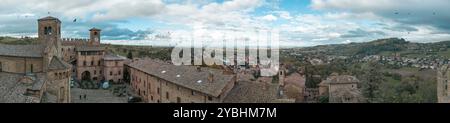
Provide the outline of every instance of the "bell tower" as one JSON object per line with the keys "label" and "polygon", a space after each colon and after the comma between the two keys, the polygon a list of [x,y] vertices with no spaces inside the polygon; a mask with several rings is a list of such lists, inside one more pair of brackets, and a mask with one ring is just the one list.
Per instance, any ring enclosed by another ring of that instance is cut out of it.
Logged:
{"label": "bell tower", "polygon": [[39,43],[44,46],[45,46],[45,50],[43,52],[43,57],[44,57],[43,61],[44,63],[43,68],[44,72],[48,70],[48,66],[50,62],[55,56],[60,58],[62,57],[61,44],[60,39],[61,41],[61,21],[58,19],[54,17],[49,16],[44,18],[38,19],[38,37]]}
{"label": "bell tower", "polygon": [[49,16],[44,18],[38,19],[38,38],[41,44],[46,45],[58,45],[59,41],[61,37],[61,22],[59,19]]}
{"label": "bell tower", "polygon": [[89,44],[92,45],[96,46],[100,45],[100,34],[101,30],[96,28],[93,28],[89,30],[90,32],[90,39]]}

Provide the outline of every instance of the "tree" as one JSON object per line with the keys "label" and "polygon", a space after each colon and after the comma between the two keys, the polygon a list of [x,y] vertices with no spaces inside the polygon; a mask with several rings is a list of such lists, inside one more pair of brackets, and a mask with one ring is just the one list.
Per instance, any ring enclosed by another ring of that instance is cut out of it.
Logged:
{"label": "tree", "polygon": [[129,59],[133,59],[133,55],[131,51],[129,51],[127,55],[128,60]]}
{"label": "tree", "polygon": [[130,82],[130,74],[128,70],[129,69],[124,69],[123,80],[128,83]]}
{"label": "tree", "polygon": [[378,96],[381,82],[383,81],[383,76],[381,72],[379,70],[380,66],[376,63],[374,62],[370,62],[368,66],[370,68],[365,71],[364,72],[361,78],[362,82],[362,89],[363,95],[367,98],[369,102],[375,102]]}

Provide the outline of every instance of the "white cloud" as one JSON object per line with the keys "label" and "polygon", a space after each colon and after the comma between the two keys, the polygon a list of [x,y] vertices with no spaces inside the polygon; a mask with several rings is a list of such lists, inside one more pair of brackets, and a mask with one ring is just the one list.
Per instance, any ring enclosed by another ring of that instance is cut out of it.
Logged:
{"label": "white cloud", "polygon": [[[335,43],[368,41],[379,38],[394,37],[401,37],[416,41],[423,41],[427,39],[438,40],[449,39],[450,26],[448,22],[450,18],[450,0],[376,0],[312,0],[311,6],[317,13],[310,14],[300,14],[285,10],[281,7],[272,7],[274,1],[266,0],[227,0],[220,2],[213,0],[133,0],[129,1],[119,0],[78,0],[74,1],[60,0],[2,0],[0,7],[0,33],[33,32],[36,19],[47,15],[47,11],[65,21],[75,18],[79,18],[86,24],[82,25],[69,24],[77,27],[69,27],[66,33],[76,32],[95,24],[106,23],[103,27],[111,26],[113,30],[119,28],[113,22],[127,23],[127,20],[137,18],[160,22],[164,24],[179,25],[184,27],[179,29],[161,30],[173,32],[171,36],[187,37],[192,30],[217,30],[243,32],[250,30],[276,28],[282,31],[282,41],[287,44],[311,45]],[[274,11],[256,12],[260,7],[272,8]],[[129,35],[133,35],[133,31],[124,29],[117,32],[123,32]]]}
{"label": "white cloud", "polygon": [[276,21],[278,18],[275,16],[271,14],[269,15],[267,15],[260,18],[267,21]]}

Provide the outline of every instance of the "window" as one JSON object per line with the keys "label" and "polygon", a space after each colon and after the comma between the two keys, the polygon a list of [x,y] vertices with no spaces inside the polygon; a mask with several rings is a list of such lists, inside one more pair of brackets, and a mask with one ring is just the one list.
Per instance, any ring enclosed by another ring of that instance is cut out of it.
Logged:
{"label": "window", "polygon": [[47,35],[51,35],[52,33],[52,27],[44,27],[44,34]]}
{"label": "window", "polygon": [[208,100],[211,101],[212,101],[212,97],[210,96],[208,96]]}
{"label": "window", "polygon": [[102,74],[102,70],[100,70],[100,74]]}
{"label": "window", "polygon": [[158,86],[157,90],[157,94],[160,94],[160,88]]}
{"label": "window", "polygon": [[177,86],[177,90],[180,91],[180,86]]}
{"label": "window", "polygon": [[83,61],[83,66],[86,66],[86,61]]}
{"label": "window", "polygon": [[166,92],[166,99],[169,99],[169,92]]}
{"label": "window", "polygon": [[32,74],[34,70],[33,69],[33,64],[31,64],[30,67],[30,71]]}
{"label": "window", "polygon": [[181,98],[179,97],[177,97],[177,103],[181,103]]}
{"label": "window", "polygon": [[114,72],[110,71],[110,75],[114,74],[112,73]]}
{"label": "window", "polygon": [[192,90],[191,93],[194,97],[195,93],[194,90],[193,92]]}
{"label": "window", "polygon": [[116,66],[118,66],[118,62],[116,60],[115,65]]}
{"label": "window", "polygon": [[59,92],[60,96],[59,94],[60,100],[60,102],[63,102],[65,99],[65,88],[63,87],[60,88],[60,94]]}
{"label": "window", "polygon": [[101,65],[101,61],[98,61],[98,65]]}
{"label": "window", "polygon": [[121,71],[119,69],[118,74],[119,75],[121,75]]}
{"label": "window", "polygon": [[94,66],[94,61],[91,61],[91,66]]}
{"label": "window", "polygon": [[151,96],[151,100],[153,101],[153,96]]}
{"label": "window", "polygon": [[94,70],[94,74],[95,76],[97,72],[95,71],[97,70]]}
{"label": "window", "polygon": [[0,72],[2,72],[2,63],[0,61]]}

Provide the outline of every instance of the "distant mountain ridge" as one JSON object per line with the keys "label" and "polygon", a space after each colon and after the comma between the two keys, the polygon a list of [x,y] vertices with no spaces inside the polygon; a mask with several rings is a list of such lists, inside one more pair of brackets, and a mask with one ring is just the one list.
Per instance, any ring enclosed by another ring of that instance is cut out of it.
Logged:
{"label": "distant mountain ridge", "polygon": [[326,55],[332,55],[355,56],[379,55],[381,55],[386,52],[390,52],[394,53],[395,52],[408,54],[415,53],[420,53],[443,52],[447,51],[450,47],[450,41],[444,41],[432,43],[418,43],[406,41],[405,39],[399,38],[388,38],[386,39],[380,39],[368,42],[359,43],[339,44],[327,45],[323,45],[305,48],[302,48],[301,51],[314,51],[322,53]]}

